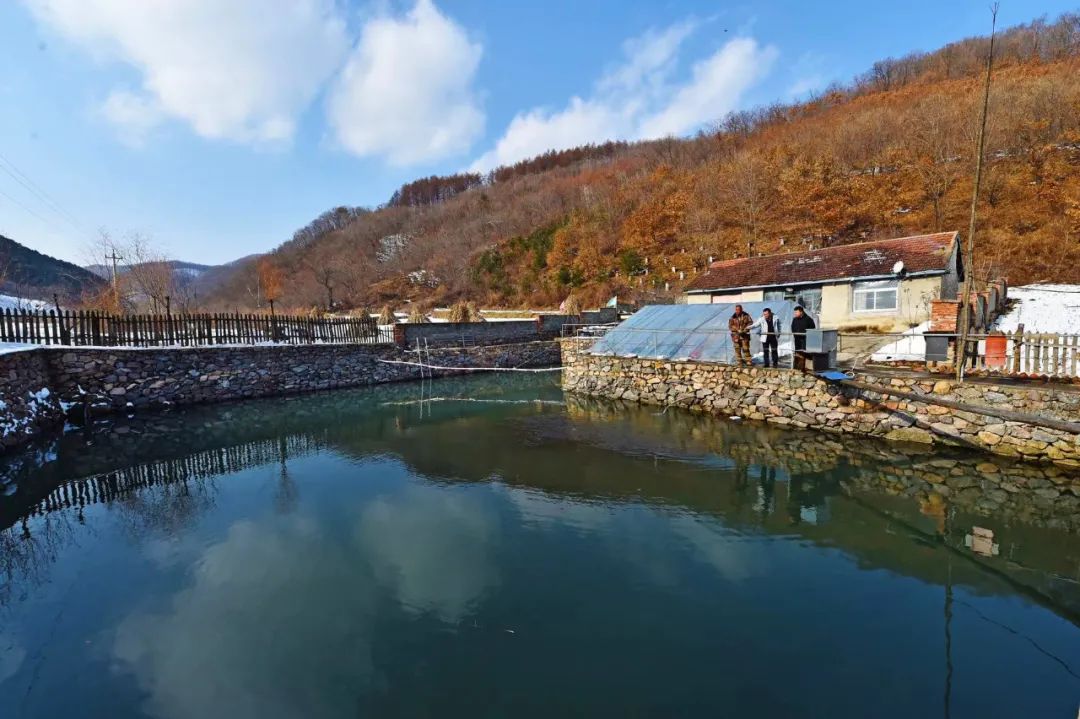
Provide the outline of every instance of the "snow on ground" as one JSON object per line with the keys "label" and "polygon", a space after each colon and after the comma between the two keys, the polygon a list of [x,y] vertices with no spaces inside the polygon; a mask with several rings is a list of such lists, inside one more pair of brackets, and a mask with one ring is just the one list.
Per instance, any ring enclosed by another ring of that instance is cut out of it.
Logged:
{"label": "snow on ground", "polygon": [[16,409],[12,409],[7,401],[0,408],[0,436],[7,437],[29,434],[40,420],[43,415],[59,411],[59,404],[48,388],[44,387],[35,392],[29,392],[25,404]]}
{"label": "snow on ground", "polygon": [[45,301],[21,298],[13,296],[0,294],[0,310],[6,309],[39,310],[48,309],[49,305]]}
{"label": "snow on ground", "polygon": [[0,355],[12,352],[31,350],[36,349],[39,345],[21,343],[7,342],[0,342]]}
{"label": "snow on ground", "polygon": [[[1014,332],[1020,323],[1024,324],[1025,332],[1072,334],[1080,334],[1080,285],[1040,284],[1008,288],[1008,298],[1013,301],[1009,310],[995,321],[992,329],[1007,332]],[[925,342],[922,334],[929,329],[929,321],[905,332],[903,337],[876,350],[872,356],[872,361],[922,361],[925,357]]]}
{"label": "snow on ground", "polygon": [[1039,284],[1008,288],[1008,298],[1016,301],[1008,311],[996,320],[993,329],[1009,332],[1015,331],[1023,323],[1025,332],[1071,334],[1080,334],[1080,285]]}
{"label": "snow on ground", "polygon": [[875,361],[924,361],[926,349],[923,333],[929,330],[929,320],[908,330],[897,340],[880,348],[872,354],[871,359]]}

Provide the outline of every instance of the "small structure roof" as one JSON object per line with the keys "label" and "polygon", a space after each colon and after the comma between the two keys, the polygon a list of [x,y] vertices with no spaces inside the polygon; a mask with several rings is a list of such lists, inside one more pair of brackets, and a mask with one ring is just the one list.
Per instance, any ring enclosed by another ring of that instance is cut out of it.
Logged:
{"label": "small structure roof", "polygon": [[689,293],[807,284],[832,281],[890,277],[896,263],[902,261],[907,275],[945,274],[959,233],[953,231],[829,247],[820,250],[718,261],[711,264],[708,270],[690,283],[685,290]]}
{"label": "small structure roof", "polygon": [[755,318],[760,317],[766,307],[771,309],[783,333],[779,338],[779,350],[783,355],[791,351],[791,335],[787,333],[796,304],[788,299],[768,302],[656,305],[646,306],[606,333],[590,349],[591,354],[685,361],[707,361],[733,363],[736,357],[728,324],[737,303],[741,304],[746,312]]}

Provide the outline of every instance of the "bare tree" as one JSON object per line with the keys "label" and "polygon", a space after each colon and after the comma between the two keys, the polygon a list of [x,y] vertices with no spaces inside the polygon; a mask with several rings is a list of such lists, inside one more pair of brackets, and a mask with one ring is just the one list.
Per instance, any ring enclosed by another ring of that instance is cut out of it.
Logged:
{"label": "bare tree", "polygon": [[177,282],[173,264],[165,254],[154,247],[149,238],[139,233],[130,233],[125,244],[125,255],[128,259],[125,280],[132,289],[138,305],[148,305],[151,312],[158,313],[166,311],[171,297],[176,294]]}
{"label": "bare tree", "polygon": [[[339,286],[341,273],[333,255],[333,251],[317,251],[309,252],[310,256],[304,263],[316,282],[326,294],[326,312],[333,312],[335,305],[335,289]],[[320,250],[329,248],[319,248]]]}
{"label": "bare tree", "polygon": [[959,177],[964,167],[960,164],[962,143],[959,122],[954,102],[942,96],[933,96],[925,102],[914,116],[910,135],[908,139],[910,152],[914,158],[913,168],[919,180],[924,196],[932,205],[936,231],[943,229],[946,196]]}
{"label": "bare tree", "polygon": [[764,164],[760,157],[752,152],[743,151],[736,154],[726,169],[725,175],[722,180],[722,191],[725,198],[736,211],[744,234],[744,238],[748,245],[756,244],[759,233],[759,225],[766,197],[765,172]]}

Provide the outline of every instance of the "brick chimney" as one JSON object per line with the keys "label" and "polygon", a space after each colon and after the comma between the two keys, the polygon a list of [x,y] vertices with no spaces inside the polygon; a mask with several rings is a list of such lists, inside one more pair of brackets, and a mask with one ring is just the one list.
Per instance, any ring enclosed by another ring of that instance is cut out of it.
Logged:
{"label": "brick chimney", "polygon": [[987,318],[985,299],[980,293],[972,291],[969,297],[970,307],[969,318],[970,320],[969,327],[981,328],[986,324]]}
{"label": "brick chimney", "polygon": [[960,305],[960,300],[950,300],[934,299],[931,304],[930,332],[956,333],[959,325]]}

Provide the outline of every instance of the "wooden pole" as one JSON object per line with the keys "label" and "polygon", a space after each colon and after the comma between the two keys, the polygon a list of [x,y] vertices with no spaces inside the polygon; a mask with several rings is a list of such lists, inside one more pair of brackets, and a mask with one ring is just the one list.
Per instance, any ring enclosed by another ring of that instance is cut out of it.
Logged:
{"label": "wooden pole", "polygon": [[958,346],[958,361],[956,369],[956,377],[958,381],[963,381],[968,349],[968,330],[970,322],[970,296],[973,285],[972,276],[974,269],[973,249],[976,226],[978,198],[980,189],[985,140],[985,133],[988,111],[988,102],[992,70],[994,44],[996,29],[996,17],[998,10],[998,3],[991,5],[992,21],[992,29],[987,60],[982,111],[977,140],[977,149],[975,173],[965,257],[965,273],[962,297],[960,334]]}
{"label": "wooden pole", "polygon": [[1008,421],[1013,421],[1062,431],[1074,434],[1080,434],[1080,422],[1067,421],[992,407],[967,404],[939,398],[933,395],[912,393],[883,386],[873,385],[851,380],[844,380],[837,383],[841,386],[850,387],[861,392],[869,392],[933,405],[994,417]]}

